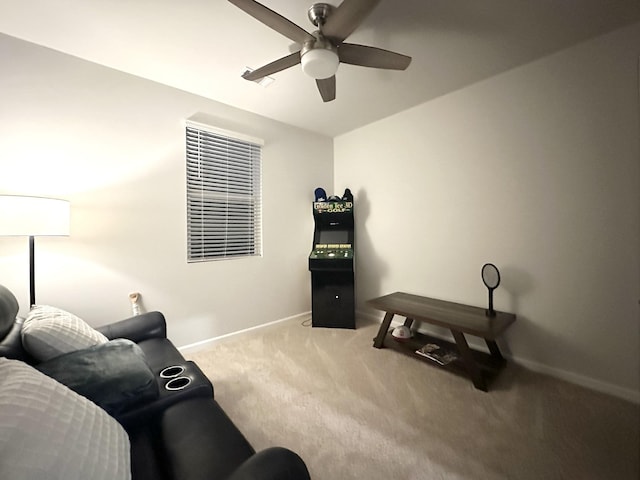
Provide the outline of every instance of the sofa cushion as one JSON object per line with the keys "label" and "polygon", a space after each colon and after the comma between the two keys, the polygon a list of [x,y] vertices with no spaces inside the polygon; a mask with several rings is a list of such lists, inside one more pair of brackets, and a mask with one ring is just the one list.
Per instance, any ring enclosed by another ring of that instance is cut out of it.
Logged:
{"label": "sofa cushion", "polygon": [[99,345],[61,355],[35,366],[38,370],[91,400],[114,417],[140,404],[150,402],[158,398],[158,385],[156,376],[147,364],[142,350],[132,341],[125,339],[117,339]]}
{"label": "sofa cushion", "polygon": [[32,308],[24,322],[22,329],[22,340],[25,350],[39,361],[46,361],[62,354],[90,347],[97,344],[106,343],[109,339],[76,316],[59,308],[43,305],[37,305]]}
{"label": "sofa cushion", "polygon": [[130,444],[126,433],[122,427],[101,408],[21,361],[0,358],[0,478],[16,480],[127,480],[131,478],[130,467]]}

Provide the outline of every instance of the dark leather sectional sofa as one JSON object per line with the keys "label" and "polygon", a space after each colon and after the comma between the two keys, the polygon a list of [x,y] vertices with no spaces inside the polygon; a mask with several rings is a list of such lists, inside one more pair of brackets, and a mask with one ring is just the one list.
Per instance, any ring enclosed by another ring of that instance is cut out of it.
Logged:
{"label": "dark leather sectional sofa", "polygon": [[[23,346],[21,331],[24,322],[17,317],[18,304],[13,294],[0,285],[0,356],[25,362],[101,406],[124,427],[131,445],[131,478],[135,480],[215,480],[219,479],[240,480],[309,480],[309,474],[304,462],[297,454],[285,448],[275,447],[256,452],[214,399],[214,387],[194,362],[188,362],[167,338],[165,318],[160,312],[149,312],[96,329],[111,341],[98,346],[73,352],[42,362],[35,360]],[[164,379],[160,372],[171,366],[179,367],[167,371]],[[83,367],[91,371],[85,375]],[[136,363],[141,367],[136,374]]]}

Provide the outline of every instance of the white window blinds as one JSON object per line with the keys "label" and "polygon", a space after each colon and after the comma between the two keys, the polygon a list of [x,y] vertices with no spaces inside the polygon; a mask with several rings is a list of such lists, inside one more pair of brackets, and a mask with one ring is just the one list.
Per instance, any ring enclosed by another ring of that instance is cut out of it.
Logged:
{"label": "white window blinds", "polygon": [[207,130],[187,122],[186,129],[187,206],[188,262],[194,262],[248,256],[261,256],[261,145],[250,141]]}

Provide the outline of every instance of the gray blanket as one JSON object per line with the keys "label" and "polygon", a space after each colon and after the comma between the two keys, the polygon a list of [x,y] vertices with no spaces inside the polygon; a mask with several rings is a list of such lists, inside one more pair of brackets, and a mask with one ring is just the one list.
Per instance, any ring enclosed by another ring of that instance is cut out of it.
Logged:
{"label": "gray blanket", "polygon": [[103,344],[65,354],[39,364],[36,368],[46,375],[58,381],[101,407],[114,417],[138,404],[151,401],[158,397],[158,386],[155,376],[148,365],[143,352],[135,343],[125,339],[116,339]]}

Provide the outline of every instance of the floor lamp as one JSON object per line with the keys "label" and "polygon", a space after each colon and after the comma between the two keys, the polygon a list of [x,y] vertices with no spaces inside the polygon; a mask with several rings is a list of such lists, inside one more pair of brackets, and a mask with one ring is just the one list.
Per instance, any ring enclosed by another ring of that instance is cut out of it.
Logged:
{"label": "floor lamp", "polygon": [[0,236],[29,236],[30,305],[35,305],[35,275],[34,252],[34,236],[68,236],[70,221],[70,205],[68,201],[59,199],[24,196],[0,195]]}

